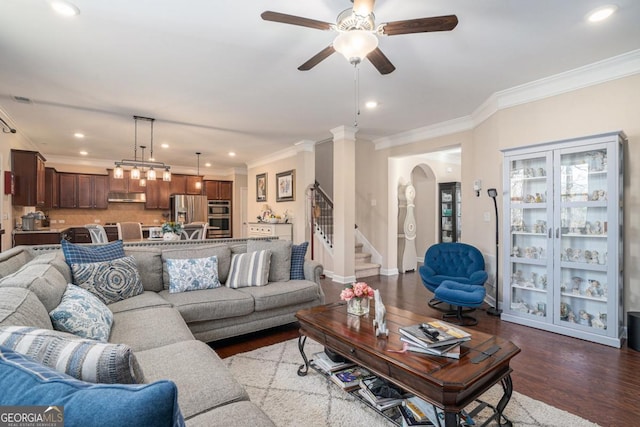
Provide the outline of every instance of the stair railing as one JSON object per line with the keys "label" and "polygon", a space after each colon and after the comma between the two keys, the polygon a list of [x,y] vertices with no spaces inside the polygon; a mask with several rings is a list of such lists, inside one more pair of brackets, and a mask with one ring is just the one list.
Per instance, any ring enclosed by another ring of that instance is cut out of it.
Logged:
{"label": "stair railing", "polygon": [[[327,245],[332,248],[333,246],[333,202],[316,181],[313,186],[312,191],[313,196],[311,198],[311,231],[320,238],[324,240]],[[314,259],[314,240],[312,237],[311,242],[311,258]]]}

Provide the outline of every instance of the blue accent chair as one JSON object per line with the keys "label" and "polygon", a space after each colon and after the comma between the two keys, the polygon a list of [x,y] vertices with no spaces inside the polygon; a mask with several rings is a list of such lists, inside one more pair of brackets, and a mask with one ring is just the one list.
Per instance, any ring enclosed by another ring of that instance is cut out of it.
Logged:
{"label": "blue accent chair", "polygon": [[[476,248],[470,245],[463,243],[440,243],[431,246],[426,252],[423,265],[418,269],[424,286],[429,290],[435,294],[437,289],[444,281],[448,280],[462,284],[473,285],[483,287],[488,277],[485,267],[484,259],[481,252]],[[434,297],[429,303],[430,307],[438,309],[437,305],[443,302]]]}

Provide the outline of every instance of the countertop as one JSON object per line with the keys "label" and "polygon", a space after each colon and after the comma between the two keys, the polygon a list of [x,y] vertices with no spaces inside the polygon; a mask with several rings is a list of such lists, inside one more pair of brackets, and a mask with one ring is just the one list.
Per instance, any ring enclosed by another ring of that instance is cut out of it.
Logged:
{"label": "countertop", "polygon": [[[85,228],[84,225],[69,225],[62,227],[41,227],[35,230],[31,231],[26,231],[18,229],[13,229],[13,234],[37,234],[48,233],[57,234],[65,232],[73,228]],[[142,224],[142,230],[147,230],[153,227],[161,227],[161,224],[149,225]],[[106,229],[111,228],[116,228],[116,225],[104,225],[103,227]]]}

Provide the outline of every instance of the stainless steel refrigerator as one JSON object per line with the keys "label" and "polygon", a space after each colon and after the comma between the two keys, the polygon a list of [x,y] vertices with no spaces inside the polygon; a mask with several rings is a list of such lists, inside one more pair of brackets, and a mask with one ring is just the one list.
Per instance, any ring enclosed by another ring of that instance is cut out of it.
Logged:
{"label": "stainless steel refrigerator", "polygon": [[203,195],[170,195],[171,220],[185,224],[196,222],[208,223],[208,203],[207,196]]}

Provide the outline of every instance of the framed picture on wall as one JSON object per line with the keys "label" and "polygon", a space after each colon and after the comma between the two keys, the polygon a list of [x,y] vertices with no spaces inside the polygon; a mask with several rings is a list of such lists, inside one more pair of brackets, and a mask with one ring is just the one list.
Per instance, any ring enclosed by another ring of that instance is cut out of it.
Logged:
{"label": "framed picture on wall", "polygon": [[267,173],[263,173],[256,175],[256,202],[267,202]]}
{"label": "framed picture on wall", "polygon": [[295,170],[289,170],[289,171],[278,173],[276,175],[276,195],[277,193],[276,202],[295,201]]}

